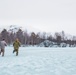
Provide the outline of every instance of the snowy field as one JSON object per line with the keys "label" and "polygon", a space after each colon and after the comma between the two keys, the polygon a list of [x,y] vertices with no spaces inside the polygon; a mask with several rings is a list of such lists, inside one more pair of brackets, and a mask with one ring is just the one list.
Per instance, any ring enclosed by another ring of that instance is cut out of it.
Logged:
{"label": "snowy field", "polygon": [[19,52],[19,56],[14,56],[16,55],[12,53],[13,49],[13,47],[6,47],[5,54],[5,56],[4,57],[0,56],[0,75],[76,75],[76,48],[46,48],[40,47],[42,48],[38,47],[20,47]]}

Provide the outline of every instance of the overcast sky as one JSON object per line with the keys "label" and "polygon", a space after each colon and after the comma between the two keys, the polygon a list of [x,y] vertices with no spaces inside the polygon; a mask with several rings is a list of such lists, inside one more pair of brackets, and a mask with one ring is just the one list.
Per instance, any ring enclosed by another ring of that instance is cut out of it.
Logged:
{"label": "overcast sky", "polygon": [[63,30],[66,32],[64,33],[69,33],[73,35],[73,34],[76,35],[76,0],[0,0],[0,27],[3,26],[1,27],[5,27],[5,26],[14,24],[15,25],[21,25],[23,27],[30,26],[28,27],[33,27],[40,30],[47,32],[59,32]]}

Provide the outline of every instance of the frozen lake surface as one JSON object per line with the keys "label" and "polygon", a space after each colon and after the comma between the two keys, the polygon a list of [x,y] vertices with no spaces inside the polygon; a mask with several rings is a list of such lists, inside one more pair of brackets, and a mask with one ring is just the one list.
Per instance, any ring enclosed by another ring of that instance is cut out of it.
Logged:
{"label": "frozen lake surface", "polygon": [[12,53],[13,49],[13,47],[6,47],[5,51],[5,55],[4,57],[0,56],[0,75],[76,75],[76,48],[52,48],[36,47],[20,47],[19,51],[19,55],[17,56],[16,57],[14,52],[14,54]]}

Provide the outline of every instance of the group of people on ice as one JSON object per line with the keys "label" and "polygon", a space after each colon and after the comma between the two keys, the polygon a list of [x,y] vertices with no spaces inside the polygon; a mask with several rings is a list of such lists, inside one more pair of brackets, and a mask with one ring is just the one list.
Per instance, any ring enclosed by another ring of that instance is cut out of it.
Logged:
{"label": "group of people on ice", "polygon": [[[5,46],[7,46],[7,44],[5,40],[6,39],[2,39],[2,41],[0,41],[0,55],[4,56],[5,50]],[[18,39],[16,39],[13,44],[14,49],[13,52],[13,53],[16,52],[16,56],[18,56],[18,52],[20,45],[20,43]]]}

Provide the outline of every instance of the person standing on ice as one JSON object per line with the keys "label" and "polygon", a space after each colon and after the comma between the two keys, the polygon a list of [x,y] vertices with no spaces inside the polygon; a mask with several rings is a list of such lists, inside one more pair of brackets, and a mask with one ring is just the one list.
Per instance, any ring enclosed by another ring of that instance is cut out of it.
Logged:
{"label": "person standing on ice", "polygon": [[13,52],[13,53],[16,52],[16,56],[18,56],[19,46],[20,48],[20,43],[18,39],[16,39],[13,44],[14,49]]}
{"label": "person standing on ice", "polygon": [[0,46],[1,50],[0,51],[0,56],[2,52],[2,56],[4,56],[5,50],[5,46],[7,46],[7,42],[6,44],[5,40],[4,38],[1,42],[0,40]]}

